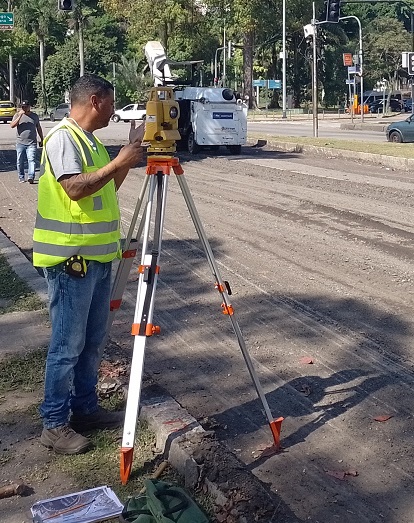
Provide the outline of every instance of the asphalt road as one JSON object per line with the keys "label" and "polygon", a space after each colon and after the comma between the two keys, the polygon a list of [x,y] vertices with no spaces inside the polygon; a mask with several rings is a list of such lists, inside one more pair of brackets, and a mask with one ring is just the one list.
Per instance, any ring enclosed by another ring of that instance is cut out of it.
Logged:
{"label": "asphalt road", "polygon": [[[305,119],[300,121],[289,121],[284,122],[280,121],[275,122],[267,121],[257,122],[251,120],[248,124],[248,128],[249,132],[271,134],[284,136],[303,137],[313,137],[313,124],[312,119]],[[371,142],[386,142],[385,133],[381,131],[365,130],[344,130],[340,129],[340,120],[321,120],[318,124],[318,137],[355,140],[356,139]],[[372,120],[377,125],[377,119]],[[359,121],[355,119],[355,123],[359,123]],[[382,124],[378,124],[379,129]]]}
{"label": "asphalt road", "polygon": [[[161,335],[148,339],[145,370],[197,418],[209,418],[219,437],[263,481],[280,496],[282,504],[273,521],[328,523],[412,523],[414,510],[414,464],[412,458],[414,431],[412,407],[414,401],[413,304],[414,174],[331,158],[245,147],[241,156],[230,156],[225,151],[215,156],[181,157],[185,175],[222,275],[233,288],[232,303],[274,416],[285,416],[282,427],[283,453],[261,457],[261,453],[273,441],[227,316],[222,315],[219,296],[175,177],[171,177],[168,193],[160,275],[155,302],[154,323],[161,325]],[[19,184],[13,168],[14,151],[0,136],[5,166],[0,174],[1,229],[26,253],[30,253],[37,185]],[[110,334],[129,358],[132,346],[130,332],[137,291],[136,274],[132,272],[124,296],[124,305]],[[125,233],[137,202],[144,175],[144,167],[131,171],[119,193]],[[128,125],[113,124],[99,135],[121,139]]]}
{"label": "asphalt road", "polygon": [[[302,118],[299,120],[288,120],[284,121],[266,120],[259,121],[253,120],[248,122],[248,131],[254,133],[259,133],[290,136],[313,136],[313,128],[312,119]],[[351,119],[334,119],[330,118],[322,119],[319,120],[319,130],[318,135],[321,137],[334,138],[380,142],[386,141],[384,132],[369,130],[344,130],[340,129],[340,124],[345,122],[350,123]],[[110,141],[114,140],[118,141],[127,139],[129,124],[124,122],[115,123],[110,121],[109,127],[96,132],[103,140]],[[9,125],[0,123],[0,143],[7,144],[13,144],[15,131],[11,129]],[[381,127],[382,122],[381,118],[373,117],[366,117],[365,121],[369,125],[377,125]],[[41,124],[45,132],[51,129],[56,124],[45,119]],[[406,116],[402,115],[394,116],[387,121],[403,120]],[[355,117],[354,122],[359,124],[359,120]]]}

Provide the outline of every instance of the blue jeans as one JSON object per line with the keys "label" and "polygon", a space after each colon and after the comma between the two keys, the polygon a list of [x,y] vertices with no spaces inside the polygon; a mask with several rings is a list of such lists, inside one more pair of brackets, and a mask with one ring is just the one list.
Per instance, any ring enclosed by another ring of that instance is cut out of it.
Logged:
{"label": "blue jeans", "polygon": [[96,388],[103,347],[101,347],[106,331],[109,312],[111,269],[111,263],[101,263],[90,260],[85,278],[74,277],[64,272],[62,264],[44,270],[48,285],[50,315],[52,327],[51,338],[46,363],[45,388],[44,400],[40,408],[44,427],[50,429],[66,424],[69,419],[70,411],[82,414],[88,414],[97,410],[98,402]]}
{"label": "blue jeans", "polygon": [[28,167],[28,179],[34,179],[35,177],[36,158],[37,146],[36,144],[28,145],[18,143],[16,144],[17,158],[17,169],[19,180],[23,181],[25,178],[24,166],[25,160],[24,156],[26,155],[27,159]]}

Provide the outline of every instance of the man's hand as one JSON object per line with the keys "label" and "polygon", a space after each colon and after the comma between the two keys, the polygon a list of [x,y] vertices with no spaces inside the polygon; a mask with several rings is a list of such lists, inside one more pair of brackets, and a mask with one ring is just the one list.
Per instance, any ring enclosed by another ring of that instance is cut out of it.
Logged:
{"label": "man's hand", "polygon": [[[115,160],[116,163],[120,165],[129,169],[135,166],[143,160],[143,150],[141,146],[141,142],[142,141],[138,140],[123,147],[120,151]],[[138,127],[137,131],[140,129]]]}
{"label": "man's hand", "polygon": [[129,143],[132,144],[138,142],[141,144],[145,131],[145,124],[144,120],[138,127],[135,127],[135,120],[131,120],[131,125],[129,135]]}

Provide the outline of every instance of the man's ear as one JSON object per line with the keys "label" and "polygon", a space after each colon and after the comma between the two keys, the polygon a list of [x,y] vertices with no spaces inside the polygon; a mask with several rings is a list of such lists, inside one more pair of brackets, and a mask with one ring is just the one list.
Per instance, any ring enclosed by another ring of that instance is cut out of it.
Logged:
{"label": "man's ear", "polygon": [[98,97],[94,94],[90,97],[91,106],[96,109],[99,105],[99,101]]}

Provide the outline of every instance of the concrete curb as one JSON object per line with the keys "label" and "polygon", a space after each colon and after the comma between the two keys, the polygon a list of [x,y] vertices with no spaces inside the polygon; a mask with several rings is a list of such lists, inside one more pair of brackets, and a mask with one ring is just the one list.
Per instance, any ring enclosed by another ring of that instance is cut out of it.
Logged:
{"label": "concrete curb", "polygon": [[278,504],[276,497],[252,474],[246,470],[246,466],[214,438],[214,433],[205,431],[197,421],[159,386],[152,385],[143,389],[141,402],[140,419],[145,420],[150,428],[156,435],[157,447],[175,470],[184,477],[186,487],[194,489],[202,488],[203,492],[212,496],[216,504],[218,520],[225,522],[251,523],[258,512],[266,508],[269,513],[274,512]]}
{"label": "concrete curb", "polygon": [[11,267],[22,280],[25,280],[32,290],[36,292],[43,303],[47,304],[48,299],[47,290],[47,285],[46,281],[37,271],[30,262],[19,249],[4,233],[0,233],[0,253],[4,255]]}
{"label": "concrete curb", "polygon": [[356,160],[360,160],[364,162],[400,170],[411,171],[414,169],[414,159],[410,158],[404,158],[360,152],[351,151],[318,146],[300,144],[293,142],[283,142],[271,138],[273,137],[266,137],[268,145],[270,145],[278,150],[285,152],[291,152],[317,155],[321,155],[332,158],[340,158]]}

